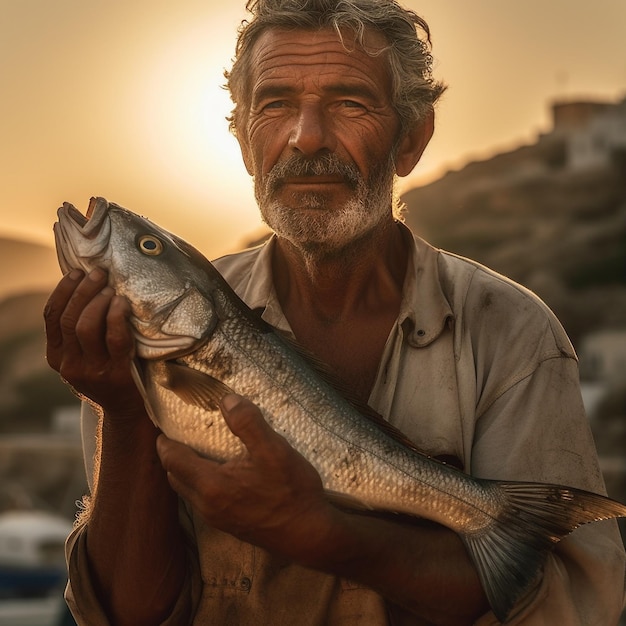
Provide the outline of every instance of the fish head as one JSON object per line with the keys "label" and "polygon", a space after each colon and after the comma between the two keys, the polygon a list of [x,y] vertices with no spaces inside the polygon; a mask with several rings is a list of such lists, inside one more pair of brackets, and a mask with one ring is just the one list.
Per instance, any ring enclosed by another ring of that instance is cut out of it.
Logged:
{"label": "fish head", "polygon": [[126,297],[132,309],[131,322],[136,341],[137,356],[147,359],[170,358],[192,352],[208,339],[217,322],[215,309],[211,295],[211,278],[190,252],[209,262],[190,246],[147,219],[102,198],[93,198],[85,216],[72,205],[66,202],[58,211],[54,231],[59,265],[64,273],[72,269],[80,269],[87,273],[96,268],[102,268],[108,272],[110,286],[120,295]]}

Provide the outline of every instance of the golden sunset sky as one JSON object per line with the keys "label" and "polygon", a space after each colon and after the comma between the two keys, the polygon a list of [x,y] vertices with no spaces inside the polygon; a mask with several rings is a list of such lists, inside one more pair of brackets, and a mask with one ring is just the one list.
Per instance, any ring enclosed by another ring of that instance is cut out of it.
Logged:
{"label": "golden sunset sky", "polygon": [[[238,23],[245,15],[243,0],[0,0],[0,234],[52,244],[51,228],[57,207],[66,199],[84,211],[91,195],[101,195],[148,217],[197,246],[211,258],[236,248],[260,227],[250,181],[241,162],[236,141],[229,135],[224,118],[231,109],[227,93],[221,88],[224,69],[230,66]],[[413,176],[403,183],[407,188],[471,161],[533,141],[550,127],[550,104],[553,100],[590,99],[618,100],[626,96],[625,0],[407,0],[404,4],[424,16],[432,28],[436,75],[450,85],[439,107],[435,137]]]}

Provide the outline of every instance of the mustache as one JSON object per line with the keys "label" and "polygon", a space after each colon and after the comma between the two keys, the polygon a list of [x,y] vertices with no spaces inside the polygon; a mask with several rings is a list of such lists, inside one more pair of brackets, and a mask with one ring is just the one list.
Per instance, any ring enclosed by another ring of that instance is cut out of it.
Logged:
{"label": "mustache", "polygon": [[266,178],[266,189],[271,192],[277,190],[283,185],[285,178],[311,176],[340,176],[351,188],[356,189],[362,179],[358,168],[353,164],[344,162],[332,153],[315,157],[305,157],[298,155],[293,155],[284,161],[280,162],[273,166]]}

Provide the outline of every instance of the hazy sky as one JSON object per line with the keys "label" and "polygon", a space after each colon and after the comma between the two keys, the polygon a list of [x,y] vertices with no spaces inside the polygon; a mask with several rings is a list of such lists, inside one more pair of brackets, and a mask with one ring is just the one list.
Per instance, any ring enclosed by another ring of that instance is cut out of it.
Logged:
{"label": "hazy sky", "polygon": [[[0,0],[0,235],[8,234],[50,243],[56,207],[66,199],[84,211],[91,195],[101,195],[148,217],[214,256],[232,249],[260,226],[249,180],[224,119],[231,107],[227,94],[220,86],[233,54],[236,28],[244,14],[244,0],[98,0]],[[550,127],[550,102],[556,99],[591,98],[615,101],[626,96],[626,0],[409,0],[404,3],[428,19],[433,36],[436,75],[450,85],[439,107],[435,136],[409,184],[524,142],[530,142]]]}

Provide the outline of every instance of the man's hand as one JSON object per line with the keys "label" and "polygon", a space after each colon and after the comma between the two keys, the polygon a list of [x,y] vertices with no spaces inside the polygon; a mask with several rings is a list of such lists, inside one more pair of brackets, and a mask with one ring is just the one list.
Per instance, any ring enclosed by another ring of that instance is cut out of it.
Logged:
{"label": "man's hand", "polygon": [[247,452],[245,456],[221,464],[205,459],[186,446],[172,441],[161,435],[157,443],[158,452],[172,487],[200,513],[208,525],[218,528],[243,540],[302,563],[314,563],[320,556],[320,550],[332,525],[337,512],[325,498],[321,480],[315,468],[266,423],[259,409],[252,403],[234,394],[225,397],[222,402],[222,412],[230,429],[245,445]]}
{"label": "man's hand", "polygon": [[50,366],[54,369],[77,391],[116,415],[121,416],[135,412],[143,403],[130,373],[130,364],[133,358],[134,342],[129,325],[130,307],[125,298],[116,296],[112,288],[107,287],[107,274],[98,268],[85,277],[79,270],[73,270],[63,277],[49,299],[44,312],[47,340],[47,359]]}

